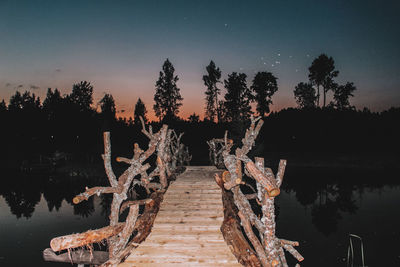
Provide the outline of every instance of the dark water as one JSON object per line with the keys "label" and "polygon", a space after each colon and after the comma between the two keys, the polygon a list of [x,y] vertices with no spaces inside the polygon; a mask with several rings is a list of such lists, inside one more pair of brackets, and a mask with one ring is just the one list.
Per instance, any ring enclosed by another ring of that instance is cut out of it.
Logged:
{"label": "dark water", "polygon": [[[292,168],[288,167],[283,186],[284,192],[276,199],[277,213],[277,236],[286,239],[300,241],[300,245],[298,249],[305,258],[301,266],[346,266],[347,251],[349,243],[349,234],[356,234],[362,238],[366,266],[400,266],[400,183],[397,170],[346,169],[314,168]],[[355,260],[360,263],[361,253],[359,243],[355,242]],[[287,255],[288,259],[293,259],[292,255]],[[293,266],[295,261],[291,260]]]}
{"label": "dark water", "polygon": [[1,178],[0,194],[0,266],[71,266],[71,264],[44,262],[42,258],[42,250],[49,247],[50,240],[54,237],[102,227],[108,224],[107,211],[103,206],[107,206],[108,200],[97,196],[77,206],[72,204],[72,198],[87,186],[104,183],[104,177],[79,177],[53,176],[36,174],[32,175],[20,174],[9,174]]}
{"label": "dark water", "polygon": [[[399,211],[400,201],[400,182],[396,171],[359,169],[353,170],[326,168],[296,168],[288,166],[281,194],[276,200],[277,214],[277,235],[281,238],[300,241],[299,251],[306,258],[301,266],[346,266],[346,260],[349,233],[359,235],[363,239],[365,259],[368,266],[400,266],[400,215]],[[71,204],[72,197],[83,190],[85,186],[97,185],[105,182],[106,177],[75,177],[40,175],[26,175],[11,173],[2,177],[0,183],[0,266],[66,266],[71,264],[45,263],[42,259],[42,250],[49,247],[49,241],[56,236],[79,232],[104,226],[109,222],[106,218],[108,201],[104,198],[96,196],[78,207]],[[291,267],[295,265],[291,255],[287,255]],[[360,251],[356,249],[355,256],[360,257]]]}

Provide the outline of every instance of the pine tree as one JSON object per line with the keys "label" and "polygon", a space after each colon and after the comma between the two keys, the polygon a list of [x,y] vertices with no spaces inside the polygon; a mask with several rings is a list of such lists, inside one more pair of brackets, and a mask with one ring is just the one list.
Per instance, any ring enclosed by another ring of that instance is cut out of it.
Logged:
{"label": "pine tree", "polygon": [[156,115],[159,119],[167,122],[176,119],[176,116],[179,112],[179,108],[182,104],[183,99],[180,94],[180,90],[175,83],[179,80],[178,76],[174,76],[174,68],[170,61],[167,58],[162,67],[162,71],[160,72],[158,81],[156,83],[156,92],[154,98],[155,103],[153,107]]}
{"label": "pine tree", "polygon": [[102,116],[106,116],[110,118],[115,118],[116,111],[115,102],[113,96],[110,94],[105,94],[103,98],[101,99],[99,103],[101,108],[101,113],[104,115]]}
{"label": "pine tree", "polygon": [[141,124],[140,120],[140,116],[142,117],[145,123],[147,122],[147,118],[146,116],[147,110],[143,101],[139,98],[136,104],[135,103],[134,114],[134,123],[135,125],[139,125]]}
{"label": "pine tree", "polygon": [[81,112],[83,111],[87,111],[91,110],[91,105],[93,102],[93,86],[89,83],[91,82],[84,81],[80,81],[82,82],[73,85],[72,93],[68,96],[68,98],[71,102],[77,106],[79,111]]}
{"label": "pine tree", "polygon": [[277,79],[272,73],[268,72],[258,72],[253,79],[253,83],[251,87],[255,94],[253,99],[256,101],[257,105],[256,109],[260,116],[264,116],[265,114],[271,112],[269,107],[272,103],[272,96],[278,89],[277,83]]}
{"label": "pine tree", "polygon": [[220,69],[216,67],[215,63],[212,60],[209,65],[206,67],[207,75],[204,75],[203,78],[204,84],[207,88],[206,93],[205,91],[206,97],[206,112],[205,117],[209,120],[213,122],[216,116],[219,123],[221,119],[220,111],[218,107],[218,95],[220,94],[220,90],[217,86],[217,83],[220,83],[221,73]]}
{"label": "pine tree", "polygon": [[226,110],[226,119],[229,121],[240,121],[247,120],[250,116],[251,112],[251,108],[250,104],[252,97],[251,92],[246,83],[246,74],[233,72],[232,74],[228,75],[228,79],[224,81],[225,87],[227,91],[225,95],[225,101],[224,106]]}

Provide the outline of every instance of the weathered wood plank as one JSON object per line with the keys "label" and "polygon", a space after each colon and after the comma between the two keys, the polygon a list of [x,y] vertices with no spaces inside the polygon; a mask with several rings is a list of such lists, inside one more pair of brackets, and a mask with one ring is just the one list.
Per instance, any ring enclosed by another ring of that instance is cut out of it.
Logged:
{"label": "weathered wood plank", "polygon": [[137,248],[131,254],[124,263],[120,264],[121,267],[136,266],[205,266],[241,266],[231,252],[224,240],[220,231],[221,224],[224,218],[221,192],[212,175],[218,170],[214,167],[188,167],[186,171],[173,182],[165,195],[151,233],[146,240]]}

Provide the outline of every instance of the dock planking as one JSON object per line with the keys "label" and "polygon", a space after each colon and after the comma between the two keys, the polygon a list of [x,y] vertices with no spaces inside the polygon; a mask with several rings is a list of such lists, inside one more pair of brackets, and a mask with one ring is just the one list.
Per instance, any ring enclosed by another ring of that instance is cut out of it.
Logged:
{"label": "dock planking", "polygon": [[170,186],[165,195],[151,233],[144,242],[139,245],[124,262],[119,265],[120,267],[137,266],[205,266],[241,266],[236,259],[223,239],[220,229],[224,216],[220,189],[214,180],[213,176],[217,169],[209,166],[189,166]]}

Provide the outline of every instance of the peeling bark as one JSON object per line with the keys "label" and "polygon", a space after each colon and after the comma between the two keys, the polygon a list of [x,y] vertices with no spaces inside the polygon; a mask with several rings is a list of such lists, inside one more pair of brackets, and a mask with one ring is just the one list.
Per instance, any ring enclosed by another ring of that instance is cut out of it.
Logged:
{"label": "peeling bark", "polygon": [[81,247],[93,243],[101,242],[103,240],[112,236],[116,235],[122,231],[126,223],[120,223],[115,226],[109,226],[102,228],[94,230],[90,230],[86,232],[68,235],[63,236],[54,238],[51,240],[50,245],[51,249],[56,252],[67,249]]}
{"label": "peeling bark", "polygon": [[261,267],[261,261],[257,258],[256,253],[247,241],[242,232],[240,224],[240,220],[237,214],[238,210],[233,201],[233,196],[232,192],[225,190],[223,186],[223,182],[221,177],[216,173],[215,177],[217,184],[220,186],[222,194],[222,199],[224,210],[224,220],[222,224],[220,229],[227,244],[231,251],[234,255],[240,264],[250,267]]}
{"label": "peeling bark", "polygon": [[[255,250],[258,258],[263,266],[287,266],[285,255],[283,249],[287,250],[290,253],[300,262],[304,259],[293,246],[297,246],[299,242],[278,239],[275,234],[275,215],[274,198],[279,195],[282,182],[286,166],[286,160],[280,160],[276,177],[270,168],[264,168],[264,158],[255,158],[254,162],[246,155],[255,144],[255,140],[264,122],[258,118],[251,117],[251,124],[242,140],[242,147],[237,148],[234,155],[230,154],[230,150],[233,145],[232,141],[227,138],[227,131],[224,137],[224,150],[222,153],[227,171],[223,173],[222,177],[216,176],[216,182],[222,187],[233,192],[233,201],[238,209],[238,214],[245,233]],[[243,184],[242,179],[243,172],[242,167],[242,162],[245,167],[245,174],[256,181],[257,188],[257,192],[249,195],[244,195],[241,190],[239,185]],[[261,221],[257,216],[252,209],[248,199],[256,199],[258,204],[261,205],[262,214]],[[256,227],[259,233],[258,237],[254,234],[252,226]]]}

